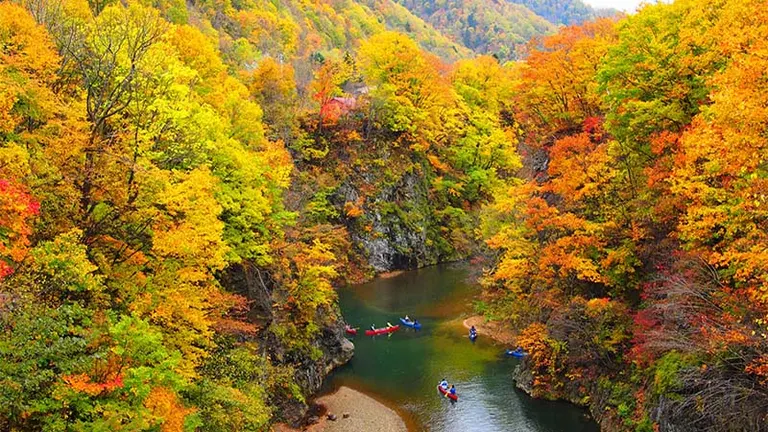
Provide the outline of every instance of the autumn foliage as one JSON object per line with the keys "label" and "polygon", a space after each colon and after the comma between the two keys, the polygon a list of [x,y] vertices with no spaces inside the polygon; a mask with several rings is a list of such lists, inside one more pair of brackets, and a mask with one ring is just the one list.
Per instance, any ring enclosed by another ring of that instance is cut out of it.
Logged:
{"label": "autumn foliage", "polygon": [[29,237],[32,232],[31,225],[31,219],[39,213],[39,204],[28,194],[15,185],[11,184],[8,180],[0,179],[0,227],[0,278],[7,276],[13,272],[13,265],[22,260],[29,245]]}
{"label": "autumn foliage", "polygon": [[[495,202],[486,208],[487,244],[501,255],[486,279],[485,295],[492,312],[521,328],[519,343],[529,350],[534,392],[555,397],[586,398],[600,404],[606,418],[620,419],[626,430],[652,430],[649,413],[656,408],[656,418],[702,430],[763,430],[766,418],[766,316],[765,195],[766,119],[763,98],[767,67],[763,56],[768,18],[758,2],[720,1],[678,1],[668,5],[647,6],[640,13],[617,22],[603,20],[565,29],[532,45],[531,55],[517,69],[515,118],[523,128],[525,139],[520,148],[529,163],[528,181],[497,191]],[[749,402],[733,403],[729,394],[748,394]],[[567,356],[555,357],[560,345]]]}
{"label": "autumn foliage", "polygon": [[[222,288],[215,273],[244,260],[266,263],[272,238],[281,236],[284,216],[281,194],[286,186],[291,160],[281,143],[267,142],[260,121],[261,107],[250,99],[246,85],[227,72],[218,52],[197,29],[169,24],[157,10],[137,5],[93,5],[71,2],[25,4],[32,12],[17,4],[0,3],[0,235],[2,357],[4,388],[0,428],[12,430],[63,430],[76,423],[86,428],[106,430],[185,430],[191,425],[204,426],[195,414],[196,397],[181,393],[204,382],[202,367],[218,345],[216,329],[237,328],[240,334],[254,335],[256,326],[234,308],[243,298]],[[264,407],[260,389],[240,389],[242,401]],[[246,421],[264,427],[269,418],[259,413]],[[224,388],[235,388],[223,378],[216,382]]]}
{"label": "autumn foliage", "polygon": [[[327,333],[341,329],[335,286],[370,278],[374,273],[355,234],[381,240],[389,229],[375,220],[425,234],[422,244],[402,253],[415,266],[468,256],[473,249],[472,212],[491,198],[493,186],[521,165],[512,143],[518,132],[508,120],[509,71],[493,57],[483,57],[449,66],[441,58],[470,57],[470,51],[435,31],[405,9],[345,2],[157,3],[152,4],[45,0],[0,3],[0,292],[1,363],[0,430],[266,430],[279,419],[294,421],[277,406],[302,406],[314,385],[303,373],[309,363],[322,372],[328,363]],[[424,200],[413,205],[397,191],[405,184]],[[388,31],[385,21],[416,29],[409,35]]]}
{"label": "autumn foliage", "polygon": [[[519,5],[483,2],[460,3],[505,13],[490,32],[480,34],[478,21],[455,6],[433,12],[420,2],[402,2],[432,22],[434,28],[395,3],[375,1],[127,2],[28,0],[0,3],[0,388],[0,430],[266,430],[316,389],[303,372],[326,369],[326,335],[342,333],[335,288],[396,267],[415,267],[487,253],[482,304],[489,315],[517,328],[533,394],[593,404],[602,421],[620,430],[653,431],[664,423],[702,430],[765,430],[768,401],[768,92],[768,12],[759,0],[688,0],[645,6],[638,14],[565,27],[520,47],[525,38],[555,29],[527,11],[536,29],[506,19]],[[375,262],[365,245],[389,246],[400,240],[391,262]],[[467,46],[498,54],[473,58]],[[502,61],[525,52],[524,61]]]}

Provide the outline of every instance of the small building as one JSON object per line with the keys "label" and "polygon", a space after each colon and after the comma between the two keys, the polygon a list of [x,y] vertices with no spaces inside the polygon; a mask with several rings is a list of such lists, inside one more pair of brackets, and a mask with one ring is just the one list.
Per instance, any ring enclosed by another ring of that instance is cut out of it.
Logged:
{"label": "small building", "polygon": [[320,112],[321,119],[325,122],[336,122],[340,118],[356,108],[357,104],[357,99],[350,97],[333,97],[321,107]]}

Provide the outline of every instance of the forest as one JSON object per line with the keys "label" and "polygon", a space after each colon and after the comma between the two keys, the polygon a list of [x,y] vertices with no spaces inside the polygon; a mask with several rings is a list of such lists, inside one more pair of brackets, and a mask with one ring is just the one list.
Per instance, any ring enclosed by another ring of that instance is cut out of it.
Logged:
{"label": "forest", "polygon": [[487,318],[513,330],[529,355],[515,379],[532,396],[583,404],[605,431],[768,431],[768,92],[768,11],[759,0],[685,0],[647,6],[628,16],[592,11],[579,2],[421,2],[378,0],[190,0],[3,0],[0,11],[0,431],[263,431],[277,422],[298,423],[329,370],[351,357],[335,289],[391,271],[466,259],[479,271],[482,289],[473,307]]}

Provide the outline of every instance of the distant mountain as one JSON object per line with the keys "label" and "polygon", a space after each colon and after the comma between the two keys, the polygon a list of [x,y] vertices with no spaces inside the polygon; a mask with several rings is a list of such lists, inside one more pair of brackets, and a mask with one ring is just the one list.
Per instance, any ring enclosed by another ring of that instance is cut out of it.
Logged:
{"label": "distant mountain", "polygon": [[495,55],[503,60],[517,58],[518,54],[516,48],[534,37],[552,33],[557,28],[554,24],[537,15],[525,6],[503,0],[394,0],[448,36],[478,53]]}
{"label": "distant mountain", "polygon": [[415,40],[425,49],[445,59],[454,59],[472,57],[473,53],[466,45],[449,37],[422,18],[394,0],[357,0],[362,4],[368,7],[385,25],[389,29],[405,33]]}
{"label": "distant mountain", "polygon": [[265,0],[188,0],[184,2],[159,0],[161,13],[172,22],[208,23],[201,27],[210,26],[207,34],[218,41],[224,57],[233,63],[243,66],[262,56],[299,59],[315,55],[323,56],[334,50],[354,51],[362,40],[388,30],[405,33],[423,48],[448,61],[471,57],[477,54],[496,55],[501,61],[520,58],[520,48],[532,38],[553,33],[559,24],[569,24],[594,18],[602,14],[578,0]]}
{"label": "distant mountain", "polygon": [[512,3],[523,5],[540,16],[555,24],[571,25],[578,24],[600,17],[612,16],[620,12],[614,9],[596,9],[586,4],[580,0],[508,0]]}
{"label": "distant mountain", "polygon": [[[262,55],[287,58],[292,57],[304,58],[312,54],[336,50],[354,50],[362,40],[387,30],[394,30],[407,34],[423,48],[447,60],[471,57],[472,53],[469,49],[447,37],[423,20],[392,0],[329,0],[315,1],[293,0],[245,0],[227,1],[205,0],[187,0],[189,19],[194,22],[207,21],[219,34],[218,38],[226,56],[228,51],[238,51],[238,47],[252,46]],[[170,9],[166,14],[171,15]]]}

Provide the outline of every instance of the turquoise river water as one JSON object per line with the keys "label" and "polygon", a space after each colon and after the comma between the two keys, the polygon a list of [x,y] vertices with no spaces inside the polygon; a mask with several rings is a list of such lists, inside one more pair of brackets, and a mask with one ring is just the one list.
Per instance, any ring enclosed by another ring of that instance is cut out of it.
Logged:
{"label": "turquoise river water", "polygon": [[[355,356],[348,364],[335,371],[326,382],[326,393],[342,385],[365,392],[398,411],[413,431],[480,432],[598,432],[598,426],[586,416],[586,411],[570,404],[532,399],[514,386],[511,375],[519,360],[504,355],[504,347],[480,336],[474,344],[468,340],[461,317],[472,310],[472,301],[479,289],[468,280],[468,266],[464,264],[450,264],[411,271],[389,278],[380,278],[368,283],[343,289],[339,292],[341,308],[347,322],[360,329],[358,336],[349,338],[355,343]],[[403,328],[389,336],[367,337],[362,332],[373,324],[381,328],[388,322],[399,324],[399,317],[407,314],[418,319],[424,326],[421,332]],[[443,378],[456,385],[460,401],[453,403],[436,393],[436,383]]]}

